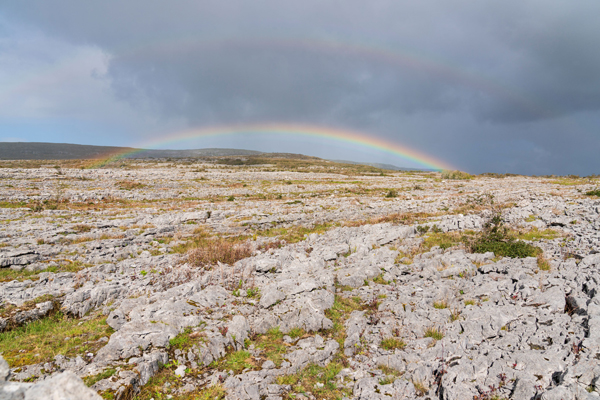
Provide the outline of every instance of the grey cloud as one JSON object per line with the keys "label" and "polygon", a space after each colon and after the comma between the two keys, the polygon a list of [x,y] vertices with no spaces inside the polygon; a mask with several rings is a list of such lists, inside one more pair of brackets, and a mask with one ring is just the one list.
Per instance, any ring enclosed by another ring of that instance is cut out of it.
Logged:
{"label": "grey cloud", "polygon": [[[452,148],[458,164],[475,170],[490,166],[536,172],[553,168],[586,170],[586,165],[573,167],[572,141],[567,140],[559,122],[586,113],[597,113],[600,106],[600,26],[596,21],[600,6],[596,0],[584,0],[576,3],[552,0],[485,2],[433,0],[425,1],[372,0],[318,0],[286,1],[276,0],[186,1],[130,0],[126,2],[58,0],[51,2],[25,0],[0,4],[0,12],[10,19],[78,45],[98,46],[110,56],[106,77],[118,97],[136,106],[151,103],[166,118],[185,118],[190,126],[271,120],[350,126],[443,154]],[[576,129],[582,143],[597,149],[593,126],[587,122]],[[485,147],[498,159],[481,159],[474,153]],[[598,166],[598,162],[586,157],[581,162]],[[402,132],[419,132],[405,137]]]}
{"label": "grey cloud", "polygon": [[[600,14],[600,4],[592,1],[581,2],[579,6],[559,1],[512,1],[474,5],[470,2],[333,1],[329,0],[293,2],[269,1],[177,1],[173,2],[145,1],[112,2],[61,0],[57,2],[10,2],[8,11],[71,41],[99,45],[115,56],[112,71],[132,75],[127,79],[119,79],[119,83],[134,81],[152,95],[159,74],[161,90],[179,90],[182,98],[203,103],[203,93],[219,93],[212,107],[239,109],[248,99],[263,104],[258,108],[276,116],[288,114],[284,107],[300,107],[300,114],[319,118],[307,103],[306,93],[310,93],[310,103],[319,108],[328,96],[344,102],[345,96],[361,93],[375,98],[373,103],[400,112],[459,107],[466,108],[478,118],[488,119],[498,123],[551,117],[560,114],[598,108],[600,96],[600,56],[597,51],[600,35],[595,16]],[[382,92],[373,93],[358,86],[351,73],[358,60],[351,60],[344,66],[337,54],[328,55],[278,49],[258,50],[252,46],[226,46],[219,48],[190,47],[187,54],[152,53],[152,45],[178,47],[182,42],[215,38],[244,38],[248,37],[273,39],[325,37],[400,49],[426,60],[439,58],[439,69],[456,68],[461,76],[437,76],[435,71],[415,83],[415,72],[377,65],[365,61],[362,67],[374,75],[384,75],[373,82],[373,90],[395,71],[393,79]],[[141,60],[128,55],[146,46],[145,61],[155,69],[153,74],[139,64]],[[303,88],[292,102],[288,90],[297,90]],[[274,80],[272,85],[263,84],[268,77]],[[196,67],[202,68],[197,76],[192,73]],[[428,88],[426,79],[436,82]],[[202,78],[211,80],[207,88]],[[185,107],[175,107],[176,111],[185,111]]]}

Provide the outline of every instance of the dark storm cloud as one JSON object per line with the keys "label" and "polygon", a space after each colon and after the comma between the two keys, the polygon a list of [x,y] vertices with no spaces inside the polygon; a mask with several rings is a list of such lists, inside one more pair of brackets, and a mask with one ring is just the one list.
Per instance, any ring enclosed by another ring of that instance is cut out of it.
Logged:
{"label": "dark storm cloud", "polygon": [[[592,122],[564,129],[548,123],[584,113],[597,113],[600,105],[600,26],[596,20],[600,12],[600,2],[589,0],[574,3],[554,0],[487,2],[458,1],[338,0],[173,1],[131,0],[126,2],[58,0],[52,2],[24,1],[3,3],[0,8],[5,17],[75,44],[98,46],[110,56],[106,77],[118,97],[135,105],[152,101],[165,117],[184,117],[191,126],[272,120],[349,126],[387,136],[441,154],[451,149],[458,164],[475,169],[512,168],[536,172],[540,162],[547,171],[553,161],[569,169],[570,161],[558,153],[565,153],[564,136],[574,135],[588,148],[598,148]],[[490,146],[498,151],[496,160],[481,160],[471,153]],[[404,138],[401,133],[412,124],[419,134]]]}

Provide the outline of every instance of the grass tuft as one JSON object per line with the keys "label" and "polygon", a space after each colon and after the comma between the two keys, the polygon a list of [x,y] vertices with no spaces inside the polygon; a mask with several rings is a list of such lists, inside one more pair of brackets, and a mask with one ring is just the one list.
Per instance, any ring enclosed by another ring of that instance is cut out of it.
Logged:
{"label": "grass tuft", "polygon": [[240,350],[231,353],[219,362],[219,366],[224,369],[233,370],[236,374],[241,372],[245,369],[249,368],[251,369],[257,367],[252,362],[252,357],[251,353],[245,350]]}
{"label": "grass tuft", "polygon": [[402,339],[394,337],[387,337],[389,338],[384,338],[381,342],[380,346],[384,349],[386,350],[403,349],[406,347],[406,344]]}
{"label": "grass tuft", "polygon": [[451,310],[451,314],[449,318],[450,322],[453,322],[459,319],[460,317],[461,312],[457,309],[459,308],[454,308]]}
{"label": "grass tuft", "polygon": [[429,337],[434,339],[435,340],[439,340],[443,339],[444,335],[440,328],[436,327],[428,327],[425,331],[424,337]]}
{"label": "grass tuft", "polygon": [[542,255],[544,254],[538,254],[537,259],[537,265],[539,270],[545,271],[549,271],[551,268],[550,262]]}
{"label": "grass tuft", "polygon": [[552,240],[560,236],[560,234],[552,229],[548,229],[541,231],[536,228],[530,230],[525,232],[519,233],[516,236],[517,239],[532,241],[538,241],[542,239]]}
{"label": "grass tuft", "polygon": [[444,309],[448,308],[448,304],[446,300],[440,300],[442,301],[437,301],[433,303],[433,307],[437,309]]}
{"label": "grass tuft", "polygon": [[414,385],[417,396],[424,396],[426,393],[427,395],[428,390],[427,386],[422,382],[420,381],[413,381],[413,385]]}

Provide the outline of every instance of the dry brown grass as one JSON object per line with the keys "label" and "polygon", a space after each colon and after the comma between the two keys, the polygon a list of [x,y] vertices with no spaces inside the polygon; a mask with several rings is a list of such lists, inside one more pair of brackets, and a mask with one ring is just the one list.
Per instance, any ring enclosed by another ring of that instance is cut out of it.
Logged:
{"label": "dry brown grass", "polygon": [[253,248],[248,242],[241,242],[233,238],[211,237],[205,234],[200,234],[190,245],[184,258],[186,262],[193,266],[209,269],[219,262],[232,265],[237,261],[251,256]]}
{"label": "dry brown grass", "polygon": [[121,181],[117,182],[117,187],[118,185],[119,189],[126,190],[140,189],[145,187],[146,185],[143,184],[139,182],[137,182],[126,180]]}
{"label": "dry brown grass", "polygon": [[542,253],[541,253],[537,255],[537,261],[538,269],[544,271],[548,271],[552,268],[551,267],[549,260],[544,257]]}
{"label": "dry brown grass", "polygon": [[397,213],[376,217],[371,218],[367,220],[347,221],[349,222],[344,223],[344,226],[353,227],[364,226],[362,225],[371,224],[385,223],[387,222],[399,224],[410,225],[426,220],[436,215],[428,213],[422,212],[418,212],[416,213]]}
{"label": "dry brown grass", "polygon": [[74,231],[80,233],[85,233],[90,232],[92,228],[90,225],[84,224],[78,224],[73,227],[73,229]]}

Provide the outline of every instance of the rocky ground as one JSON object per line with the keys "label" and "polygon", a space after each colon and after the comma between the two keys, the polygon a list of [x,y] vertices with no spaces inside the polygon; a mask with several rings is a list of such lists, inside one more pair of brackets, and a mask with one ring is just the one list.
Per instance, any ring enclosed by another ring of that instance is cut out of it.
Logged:
{"label": "rocky ground", "polygon": [[[600,197],[585,195],[599,186],[595,179],[478,176],[468,180],[445,179],[438,173],[391,172],[329,163],[235,166],[211,163],[135,161],[95,169],[63,168],[58,165],[3,165],[0,176],[0,399],[270,399],[596,399],[600,394],[600,252]],[[501,215],[504,234],[539,248],[536,256],[510,258],[474,249],[474,241],[489,230],[494,215]]]}

